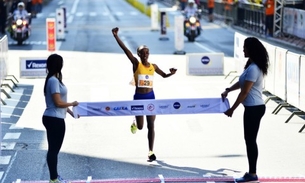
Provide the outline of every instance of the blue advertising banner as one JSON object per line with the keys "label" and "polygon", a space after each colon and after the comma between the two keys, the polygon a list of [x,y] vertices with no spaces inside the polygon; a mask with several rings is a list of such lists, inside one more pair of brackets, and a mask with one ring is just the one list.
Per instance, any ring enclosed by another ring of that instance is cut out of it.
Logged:
{"label": "blue advertising banner", "polygon": [[43,58],[39,57],[40,58],[30,57],[31,58],[24,57],[20,57],[20,77],[23,78],[33,78],[42,77],[46,77],[46,62],[47,58]]}

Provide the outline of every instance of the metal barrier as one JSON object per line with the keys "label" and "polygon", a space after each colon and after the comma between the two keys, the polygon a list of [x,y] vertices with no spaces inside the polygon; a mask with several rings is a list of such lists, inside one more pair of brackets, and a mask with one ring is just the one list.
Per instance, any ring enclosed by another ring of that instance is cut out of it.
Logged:
{"label": "metal barrier", "polygon": [[6,78],[8,74],[7,73],[7,60],[8,44],[8,40],[7,36],[5,36],[0,39],[0,72],[1,84],[2,84],[4,79]]}
{"label": "metal barrier", "polygon": [[[15,77],[16,76],[8,75],[8,40],[7,36],[5,36],[0,39],[0,75],[1,93],[3,93],[4,94],[6,98],[10,98],[10,96],[8,92],[4,89],[1,87],[5,87],[9,89],[13,92],[14,92],[14,89],[12,88],[17,86],[16,82],[19,82]],[[8,84],[3,82],[5,81],[10,81],[13,83],[13,87]],[[2,95],[0,95],[1,101],[3,105],[6,105],[6,102],[3,100]],[[8,77],[13,77],[13,79],[11,78]],[[14,78],[16,81],[15,83],[14,79],[13,81]]]}

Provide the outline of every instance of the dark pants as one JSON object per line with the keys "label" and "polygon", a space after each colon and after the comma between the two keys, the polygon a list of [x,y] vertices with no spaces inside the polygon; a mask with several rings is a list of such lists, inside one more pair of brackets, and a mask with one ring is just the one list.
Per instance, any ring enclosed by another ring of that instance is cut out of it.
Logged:
{"label": "dark pants", "polygon": [[55,117],[43,116],[42,120],[44,125],[46,129],[48,145],[48,149],[47,156],[46,158],[49,169],[50,175],[50,179],[52,180],[57,178],[58,176],[57,168],[58,160],[58,155],[62,145],[64,139],[65,131],[65,123],[64,119],[56,118]]}
{"label": "dark pants", "polygon": [[6,31],[6,17],[1,17],[0,20],[0,31],[3,35],[4,34],[6,33],[5,29]]}
{"label": "dark pants", "polygon": [[256,173],[256,169],[258,156],[258,149],[256,141],[258,132],[259,130],[260,122],[265,113],[266,108],[265,105],[260,105],[258,106],[245,106],[244,117],[244,137],[246,145],[247,155],[249,167],[249,173]]}
{"label": "dark pants", "polygon": [[180,6],[181,10],[184,10],[187,4],[186,2],[180,2]]}
{"label": "dark pants", "polygon": [[265,22],[266,20],[265,24],[266,28],[265,30],[265,34],[269,33],[270,36],[273,36],[273,29],[274,19],[274,15],[266,15],[266,19]]}
{"label": "dark pants", "polygon": [[244,22],[245,14],[245,9],[243,8],[238,7],[237,12],[237,25],[242,26]]}

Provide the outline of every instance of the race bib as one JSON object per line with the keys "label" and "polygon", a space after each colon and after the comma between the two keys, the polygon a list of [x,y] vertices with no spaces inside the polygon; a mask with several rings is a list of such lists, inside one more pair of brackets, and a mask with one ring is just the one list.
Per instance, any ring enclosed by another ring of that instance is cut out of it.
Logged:
{"label": "race bib", "polygon": [[151,75],[138,75],[138,87],[151,88],[153,87],[153,76]]}

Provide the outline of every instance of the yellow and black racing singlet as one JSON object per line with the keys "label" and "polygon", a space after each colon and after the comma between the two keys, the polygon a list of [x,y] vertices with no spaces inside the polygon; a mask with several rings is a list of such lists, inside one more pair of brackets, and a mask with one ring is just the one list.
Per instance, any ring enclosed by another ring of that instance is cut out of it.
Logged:
{"label": "yellow and black racing singlet", "polygon": [[150,66],[148,67],[144,66],[140,61],[138,65],[138,66],[134,74],[134,76],[135,82],[137,87],[148,88],[152,88],[153,86],[154,73],[155,71],[154,67],[150,62]]}

